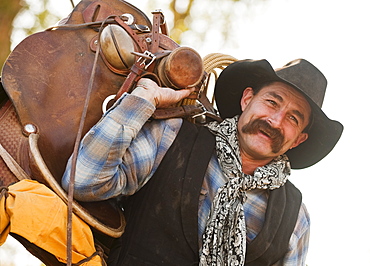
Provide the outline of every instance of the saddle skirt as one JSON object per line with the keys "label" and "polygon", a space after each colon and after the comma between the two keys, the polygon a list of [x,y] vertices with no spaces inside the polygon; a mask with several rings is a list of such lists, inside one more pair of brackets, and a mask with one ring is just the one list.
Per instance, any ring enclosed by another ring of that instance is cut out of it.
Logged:
{"label": "saddle skirt", "polygon": [[[87,89],[90,79],[94,79],[82,132],[84,135],[102,116],[102,104],[108,96],[117,94],[127,79],[128,71],[115,71],[101,53],[94,66],[95,53],[97,53],[97,43],[101,21],[117,24],[118,20],[112,21],[114,16],[119,16],[123,14],[134,23],[132,27],[135,34],[135,46],[138,51],[138,59],[143,51],[152,47],[156,41],[158,54],[166,54],[168,50],[173,51],[180,46],[167,36],[158,33],[159,25],[155,24],[156,35],[153,35],[153,26],[147,16],[140,10],[127,2],[118,0],[82,0],[74,9],[68,17],[60,22],[59,26],[28,36],[17,46],[9,56],[2,69],[2,84],[14,107],[23,133],[25,128],[31,125],[39,136],[38,147],[46,166],[55,180],[59,185],[68,159],[72,153],[79,127],[87,94]],[[120,215],[113,215],[118,211],[109,203],[103,202],[85,203],[79,202],[83,207],[100,221],[114,228],[122,228],[123,221]],[[31,163],[29,171],[32,178],[48,185],[48,181],[37,171]],[[189,65],[201,66],[193,71],[199,73],[197,78],[201,81],[203,74],[202,60],[194,59],[198,62]],[[160,64],[154,64],[147,70],[155,75],[155,66]],[[91,77],[93,65],[95,69],[95,75]],[[111,15],[111,20],[105,20]],[[167,73],[167,78],[173,74]]]}

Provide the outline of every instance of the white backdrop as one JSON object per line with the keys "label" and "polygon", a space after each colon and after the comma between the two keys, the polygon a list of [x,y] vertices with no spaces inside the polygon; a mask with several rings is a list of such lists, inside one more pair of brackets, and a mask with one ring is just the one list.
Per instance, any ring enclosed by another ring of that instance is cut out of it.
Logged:
{"label": "white backdrop", "polygon": [[[307,169],[293,171],[291,181],[303,192],[303,199],[310,213],[312,223],[310,245],[307,261],[308,266],[344,265],[370,265],[370,245],[368,240],[370,236],[370,217],[368,213],[370,201],[368,196],[370,184],[370,172],[367,168],[370,146],[369,142],[370,90],[369,78],[370,46],[370,39],[368,35],[370,23],[369,4],[364,0],[344,1],[324,0],[271,0],[264,4],[258,4],[254,9],[252,15],[244,17],[236,12],[234,21],[230,26],[234,33],[224,44],[218,25],[214,28],[210,25],[204,42],[195,42],[191,32],[187,34],[183,44],[191,46],[204,55],[215,52],[230,54],[239,59],[266,59],[276,68],[296,58],[304,58],[316,65],[328,79],[328,86],[323,108],[329,118],[340,121],[344,126],[342,138],[334,149],[324,160]],[[203,25],[201,20],[194,22],[193,26]],[[242,6],[239,12],[246,12]],[[130,1],[135,4],[139,1]]]}

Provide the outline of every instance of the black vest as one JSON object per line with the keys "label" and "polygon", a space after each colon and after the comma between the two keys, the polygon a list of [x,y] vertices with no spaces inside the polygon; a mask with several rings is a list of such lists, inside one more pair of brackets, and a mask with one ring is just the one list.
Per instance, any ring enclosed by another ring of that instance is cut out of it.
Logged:
{"label": "black vest", "polygon": [[[196,126],[188,122],[184,121],[179,133],[154,175],[143,188],[134,195],[127,198],[123,205],[127,224],[124,234],[116,242],[109,255],[108,265],[133,265],[137,266],[144,265],[199,265],[198,226],[198,210],[199,198],[202,182],[215,146],[215,138],[206,128]],[[301,194],[289,181],[285,186],[270,192],[266,214],[265,223],[261,231],[253,241],[248,245],[246,263],[250,265],[270,265],[281,259],[288,247],[290,237],[293,231],[297,218],[301,202]]]}

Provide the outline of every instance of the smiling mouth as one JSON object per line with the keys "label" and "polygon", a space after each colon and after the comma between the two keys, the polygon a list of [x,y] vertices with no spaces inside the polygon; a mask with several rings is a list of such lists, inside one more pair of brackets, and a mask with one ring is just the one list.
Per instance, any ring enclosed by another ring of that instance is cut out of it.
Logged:
{"label": "smiling mouth", "polygon": [[260,133],[267,137],[271,139],[271,138],[270,134],[265,131],[261,130],[259,130]]}
{"label": "smiling mouth", "polygon": [[278,153],[281,149],[284,141],[284,137],[282,133],[279,129],[274,128],[264,120],[260,119],[257,119],[250,121],[245,125],[242,128],[242,132],[246,134],[258,134],[268,142],[270,142],[272,152],[274,153]]}

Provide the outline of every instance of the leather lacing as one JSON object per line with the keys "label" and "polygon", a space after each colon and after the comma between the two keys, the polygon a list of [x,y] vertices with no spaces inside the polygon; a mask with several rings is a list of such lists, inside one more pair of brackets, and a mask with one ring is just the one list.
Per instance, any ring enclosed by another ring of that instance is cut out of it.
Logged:
{"label": "leather lacing", "polygon": [[0,188],[0,201],[4,195],[6,199],[7,197],[8,199],[9,194],[8,193],[9,190],[8,187],[2,186]]}
{"label": "leather lacing", "polygon": [[94,257],[98,255],[101,259],[102,263],[102,266],[107,266],[107,265],[104,259],[103,260],[104,255],[104,251],[100,246],[96,245],[95,244],[96,251],[90,256],[82,260],[75,264],[71,264],[74,266],[78,266],[83,264],[84,263],[89,261]]}

